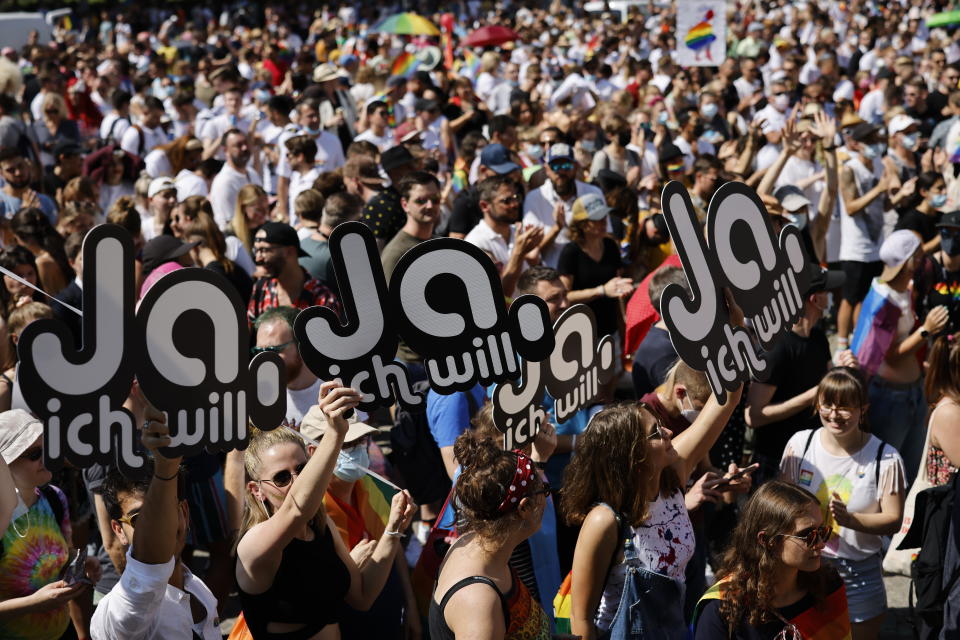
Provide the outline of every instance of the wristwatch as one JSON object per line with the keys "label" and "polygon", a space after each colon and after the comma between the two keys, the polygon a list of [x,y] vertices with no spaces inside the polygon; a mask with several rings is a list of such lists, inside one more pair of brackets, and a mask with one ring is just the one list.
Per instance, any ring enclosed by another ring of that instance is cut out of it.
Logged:
{"label": "wristwatch", "polygon": [[924,328],[921,328],[921,337],[925,339],[929,337],[930,336],[930,332]]}

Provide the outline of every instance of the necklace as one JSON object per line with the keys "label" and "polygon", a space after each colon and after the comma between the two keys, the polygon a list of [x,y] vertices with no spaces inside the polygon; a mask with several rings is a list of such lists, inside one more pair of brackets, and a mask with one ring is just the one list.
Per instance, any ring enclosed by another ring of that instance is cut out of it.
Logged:
{"label": "necklace", "polygon": [[26,528],[22,533],[19,529],[16,524],[16,520],[11,522],[12,527],[17,535],[21,538],[25,538],[27,533],[28,533],[31,525],[29,509],[26,513],[27,519],[27,523]]}

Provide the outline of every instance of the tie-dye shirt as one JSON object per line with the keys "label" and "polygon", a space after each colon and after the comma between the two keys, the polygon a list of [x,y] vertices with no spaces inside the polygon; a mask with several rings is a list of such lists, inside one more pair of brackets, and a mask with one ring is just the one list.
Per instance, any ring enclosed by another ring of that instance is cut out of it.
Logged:
{"label": "tie-dye shirt", "polygon": [[[61,502],[63,517],[61,522],[57,522],[55,514],[43,492],[37,491],[38,498],[28,511],[11,524],[3,535],[0,559],[0,600],[4,600],[28,596],[47,584],[56,581],[69,556],[71,531],[66,498],[58,488],[51,487]],[[56,640],[64,633],[69,622],[67,606],[53,610],[0,619],[0,638],[7,640]]]}

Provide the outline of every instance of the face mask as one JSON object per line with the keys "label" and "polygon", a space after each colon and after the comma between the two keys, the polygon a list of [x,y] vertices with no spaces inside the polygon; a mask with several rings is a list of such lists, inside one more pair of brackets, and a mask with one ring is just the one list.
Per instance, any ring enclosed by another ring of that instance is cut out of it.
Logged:
{"label": "face mask", "polygon": [[915,150],[919,139],[918,134],[914,133],[912,134],[903,134],[902,140],[904,147],[909,150]]}
{"label": "face mask", "polygon": [[361,479],[366,473],[365,469],[370,464],[368,452],[366,446],[360,445],[347,450],[341,450],[338,454],[337,462],[334,471],[334,475],[338,478],[346,482],[355,482]]}
{"label": "face mask", "polygon": [[528,145],[526,148],[526,155],[533,160],[538,161],[542,160],[543,154],[543,147],[540,145]]}
{"label": "face mask", "polygon": [[708,120],[712,120],[718,114],[719,108],[717,103],[708,103],[703,105],[700,111],[702,116]]}
{"label": "face mask", "polygon": [[154,90],[154,96],[163,101],[173,95],[174,91],[174,85],[164,85]]}
{"label": "face mask", "polygon": [[943,207],[947,203],[947,198],[946,194],[939,194],[932,197],[929,201],[930,206],[936,209]]}
{"label": "face mask", "polygon": [[321,131],[319,128],[313,129],[314,128],[303,127],[303,130],[305,134],[312,136],[317,136],[319,135]]}
{"label": "face mask", "polygon": [[807,213],[801,211],[796,213],[786,213],[784,217],[788,220],[789,224],[791,224],[802,230],[806,227],[808,219]]}
{"label": "face mask", "polygon": [[866,145],[862,150],[863,155],[868,158],[876,158],[882,156],[883,152],[883,147],[879,144],[872,145]]}
{"label": "face mask", "polygon": [[701,411],[693,408],[692,401],[691,402],[687,396],[683,399],[690,403],[690,409],[683,408],[680,413],[682,417],[692,424],[696,420],[699,415]]}
{"label": "face mask", "polygon": [[265,103],[269,101],[271,97],[270,91],[259,89],[255,93],[255,100],[261,103]]}
{"label": "face mask", "polygon": [[596,144],[594,140],[584,139],[586,140],[581,140],[581,147],[585,152],[590,153],[595,152],[596,148]]}
{"label": "face mask", "polygon": [[960,255],[960,237],[952,235],[948,236],[941,235],[941,247],[948,256],[955,257]]}
{"label": "face mask", "polygon": [[669,114],[665,111],[661,111],[659,115],[658,116],[658,123],[661,124],[665,124],[668,122]]}
{"label": "face mask", "polygon": [[789,96],[785,94],[781,94],[773,97],[772,103],[776,109],[782,112],[786,111],[789,106]]}

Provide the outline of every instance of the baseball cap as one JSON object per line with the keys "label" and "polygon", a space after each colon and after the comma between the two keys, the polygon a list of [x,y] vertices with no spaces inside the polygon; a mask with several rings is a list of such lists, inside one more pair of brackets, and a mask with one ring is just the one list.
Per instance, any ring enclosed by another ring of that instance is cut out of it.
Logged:
{"label": "baseball cap", "polygon": [[402,145],[398,145],[388,149],[381,154],[380,163],[384,170],[388,172],[397,168],[414,163],[415,159],[408,149]]}
{"label": "baseball cap", "polygon": [[573,160],[574,158],[572,148],[567,143],[554,143],[548,150],[546,156],[546,162],[549,163],[555,160],[562,159]]}
{"label": "baseball cap", "polygon": [[849,134],[855,141],[862,142],[868,142],[875,139],[879,132],[879,128],[868,123],[862,123],[850,127]]}
{"label": "baseball cap", "polygon": [[876,75],[876,79],[892,79],[894,76],[893,72],[889,67],[884,66],[878,71]]}
{"label": "baseball cap", "polygon": [[888,129],[890,135],[907,130],[912,126],[919,126],[919,122],[916,120],[906,115],[901,114],[893,117],[889,122]]}
{"label": "baseball cap", "polygon": [[26,451],[43,433],[43,423],[23,409],[13,409],[0,413],[0,455],[7,464],[11,463]]}
{"label": "baseball cap", "polygon": [[578,222],[587,220],[596,221],[602,220],[609,215],[611,209],[606,203],[603,197],[595,193],[590,193],[576,199],[572,207],[572,222]]}
{"label": "baseball cap", "polygon": [[480,158],[480,164],[492,170],[496,173],[502,175],[521,169],[521,166],[516,163],[512,160],[508,150],[501,144],[496,143],[489,144],[483,148]]}
{"label": "baseball cap", "polygon": [[61,140],[54,146],[52,151],[55,158],[59,158],[61,156],[72,156],[81,155],[84,153],[84,149],[78,144],[70,140]]}
{"label": "baseball cap", "polygon": [[[326,420],[318,406],[313,406],[304,417],[300,427],[300,432],[305,436],[315,440],[321,439],[325,433],[326,429]],[[349,426],[344,438],[344,443],[350,443],[372,434],[378,433],[378,429],[362,422],[358,421],[355,418],[349,422]]]}
{"label": "baseball cap", "polygon": [[176,190],[176,186],[173,180],[168,177],[159,177],[151,180],[148,190],[148,198],[151,198],[160,193],[167,190]]}
{"label": "baseball cap", "polygon": [[790,213],[795,212],[802,208],[811,204],[809,199],[805,196],[802,190],[793,185],[784,185],[774,191],[774,195],[780,203],[784,210]]}
{"label": "baseball cap", "polygon": [[920,237],[912,231],[905,229],[901,229],[891,233],[882,244],[879,251],[880,257],[884,264],[884,268],[880,276],[881,281],[888,282],[897,276],[905,263],[909,260],[921,245]]}
{"label": "baseball cap", "polygon": [[295,229],[286,223],[270,221],[263,224],[257,231],[255,239],[281,246],[297,247],[299,257],[304,257],[310,256],[300,246],[300,241]]}
{"label": "baseball cap", "polygon": [[944,214],[941,218],[940,222],[936,224],[936,228],[949,227],[960,227],[960,211],[953,211]]}
{"label": "baseball cap", "polygon": [[148,241],[143,247],[142,254],[143,273],[149,273],[164,263],[170,262],[182,256],[198,245],[200,241],[185,243],[170,235],[159,235]]}
{"label": "baseball cap", "polygon": [[824,291],[828,291],[836,289],[842,286],[846,280],[846,275],[843,271],[823,269],[814,262],[808,262],[809,282],[805,295],[807,296]]}

